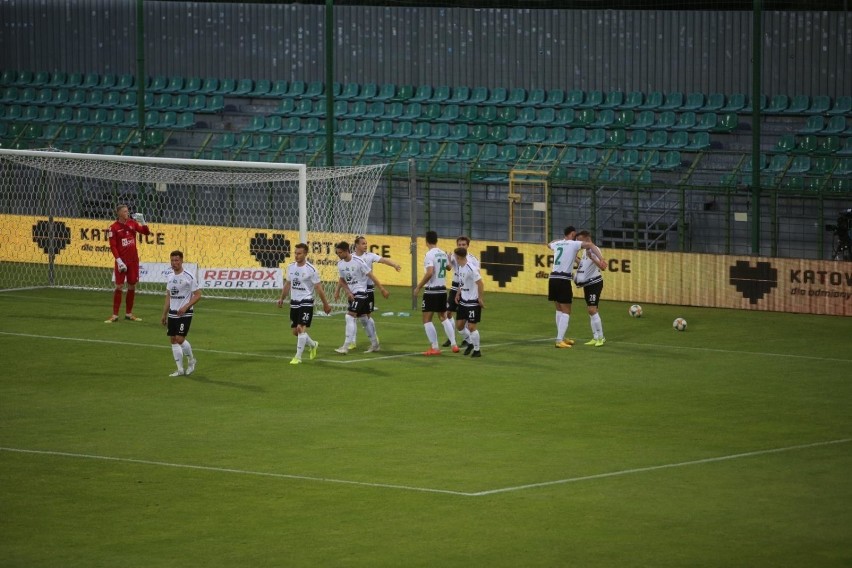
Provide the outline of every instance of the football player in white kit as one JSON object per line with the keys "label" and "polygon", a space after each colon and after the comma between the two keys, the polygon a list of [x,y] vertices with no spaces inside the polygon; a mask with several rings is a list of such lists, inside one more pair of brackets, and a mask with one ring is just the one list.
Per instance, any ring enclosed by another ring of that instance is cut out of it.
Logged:
{"label": "football player in white kit", "polygon": [[307,261],[308,246],[304,243],[300,243],[294,246],[294,255],[295,261],[290,263],[286,270],[286,280],[277,304],[279,308],[283,307],[285,297],[290,293],[290,319],[292,332],[297,338],[297,345],[296,354],[290,362],[291,365],[301,364],[304,347],[308,347],[310,360],[316,359],[319,343],[311,338],[308,333],[313,318],[314,302],[314,292],[318,295],[323,305],[323,311],[328,315],[331,311],[331,307],[328,302],[321,284],[320,276],[314,265]]}
{"label": "football player in white kit", "polygon": [[[373,252],[367,250],[368,246],[366,237],[362,235],[355,236],[353,244],[353,256],[359,258],[365,262],[372,272],[374,263],[384,264],[393,267],[397,272],[401,272],[401,265],[389,258],[383,257]],[[366,316],[372,321],[371,313],[375,311],[374,284],[371,279],[367,286],[368,301],[370,306],[370,313]],[[357,329],[356,325],[356,334],[349,348],[353,349],[356,347]]]}
{"label": "football player in white kit", "polygon": [[[178,250],[170,252],[170,261],[172,272],[168,275],[165,299],[161,322],[163,326],[167,326],[167,334],[170,338],[173,355],[177,368],[170,376],[190,375],[195,371],[196,363],[190,343],[186,340],[193,317],[193,306],[201,299],[201,292],[199,284],[193,275],[183,270],[183,253]],[[188,364],[185,370],[183,364],[184,355]]]}
{"label": "football player in white kit", "polygon": [[[593,337],[586,345],[603,346],[605,342],[601,318],[598,312],[598,307],[603,286],[603,280],[601,271],[606,269],[606,264],[590,250],[586,249],[581,254],[577,269],[574,275],[575,284],[583,290],[589,316]],[[591,242],[591,236],[589,231],[581,230],[576,235],[577,240],[584,242]]]}
{"label": "football player in white kit", "polygon": [[462,323],[460,330],[468,345],[464,354],[476,358],[481,357],[480,342],[480,334],[478,330],[478,323],[481,319],[481,311],[484,307],[484,285],[478,267],[467,261],[469,256],[465,247],[459,247],[453,252],[456,259],[456,276],[459,282],[455,300],[457,307],[457,321]]}
{"label": "football player in white kit", "polygon": [[424,258],[424,275],[418,284],[413,290],[413,294],[416,298],[422,288],[424,290],[422,304],[423,322],[425,331],[431,347],[422,355],[432,356],[441,354],[438,342],[438,334],[433,322],[433,315],[437,312],[447,337],[451,342],[454,353],[459,350],[455,342],[455,330],[452,322],[447,316],[447,304],[446,273],[449,263],[448,255],[444,251],[437,247],[438,236],[436,231],[427,231],[425,239],[427,248]]}
{"label": "football player in white kit", "polygon": [[[466,335],[463,331],[465,327],[465,319],[457,316],[458,306],[456,299],[459,284],[457,255],[456,257],[455,253],[448,258],[453,272],[451,287],[447,295],[447,318],[455,318],[455,328],[465,339]],[[470,239],[466,236],[459,236],[456,240],[456,244],[457,248],[462,248],[468,251],[466,257],[466,262],[478,271],[480,268],[480,264],[478,259],[469,251]],[[450,347],[454,343],[448,339],[443,345],[443,347]],[[469,345],[464,338],[460,347],[466,347]],[[455,353],[459,349],[453,349]]]}
{"label": "football player in white kit", "polygon": [[359,319],[364,327],[371,342],[371,346],[364,352],[368,353],[380,351],[380,346],[377,336],[374,321],[369,317],[370,311],[370,304],[367,292],[367,282],[371,280],[381,292],[384,298],[389,298],[389,293],[385,288],[376,278],[363,260],[351,254],[349,244],[345,241],[335,244],[335,251],[339,259],[338,266],[339,280],[334,292],[337,299],[342,289],[346,292],[349,302],[348,310],[346,315],[345,338],[344,344],[339,348],[335,349],[336,353],[344,354],[348,353],[349,347],[355,340],[356,325],[355,318]]}

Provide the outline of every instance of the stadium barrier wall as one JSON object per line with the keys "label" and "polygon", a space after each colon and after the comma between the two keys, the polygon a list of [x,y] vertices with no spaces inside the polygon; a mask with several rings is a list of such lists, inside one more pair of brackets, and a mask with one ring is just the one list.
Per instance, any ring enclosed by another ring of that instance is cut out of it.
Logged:
{"label": "stadium barrier wall", "polygon": [[[852,263],[816,260],[609,249],[603,249],[609,267],[604,275],[603,300],[852,316]],[[198,262],[199,266],[235,269],[283,268],[291,259],[291,247],[298,242],[298,231],[163,224],[151,223],[152,235],[141,238],[139,247],[142,260],[148,262],[168,262],[170,251],[183,249],[188,262]],[[469,249],[480,261],[487,294],[504,292],[546,296],[552,256],[546,245],[492,241],[474,241]],[[56,264],[108,268],[112,260],[106,234],[107,222],[88,219],[54,219],[54,232],[60,242],[53,247]],[[0,262],[45,264],[49,259],[44,231],[48,221],[45,217],[0,215],[4,236],[0,243]],[[398,273],[387,266],[375,265],[374,270],[384,285],[409,286],[413,269],[422,274],[422,266],[410,267],[410,242],[408,237],[372,235],[368,237],[369,248],[381,256],[397,260],[404,268]],[[309,260],[315,264],[337,264],[333,243],[339,240],[352,241],[353,235],[331,234],[314,235],[309,233],[310,245]],[[280,250],[266,250],[260,255],[255,244],[260,236],[265,243],[279,243]],[[455,236],[439,240],[439,246],[449,252],[455,247]],[[418,240],[418,259],[426,251],[425,240]]]}

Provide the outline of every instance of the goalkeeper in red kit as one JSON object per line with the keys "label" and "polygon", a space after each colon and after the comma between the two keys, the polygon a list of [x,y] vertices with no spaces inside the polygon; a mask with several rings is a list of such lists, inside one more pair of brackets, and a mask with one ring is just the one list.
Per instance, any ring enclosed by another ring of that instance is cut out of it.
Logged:
{"label": "goalkeeper in red kit", "polygon": [[118,321],[123,289],[125,282],[127,283],[126,310],[125,319],[131,321],[142,321],[132,314],[135,297],[135,286],[139,279],[140,266],[137,245],[137,234],[150,235],[151,231],[145,222],[143,215],[138,213],[131,218],[127,205],[121,204],[116,207],[117,221],[111,224],[108,230],[111,252],[115,259],[114,264],[115,286],[113,297],[113,315],[104,323],[113,323]]}

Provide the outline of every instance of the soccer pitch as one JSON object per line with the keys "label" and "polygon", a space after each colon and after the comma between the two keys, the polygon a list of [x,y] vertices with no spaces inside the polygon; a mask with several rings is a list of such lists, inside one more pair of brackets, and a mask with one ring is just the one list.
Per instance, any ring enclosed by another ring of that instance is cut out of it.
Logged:
{"label": "soccer pitch", "polygon": [[[112,294],[61,290],[20,290],[0,293],[0,561],[3,566],[591,566],[848,566],[852,561],[852,439],[851,322],[848,318],[645,305],[642,318],[630,318],[627,303],[602,300],[601,311],[607,343],[598,348],[582,344],[592,337],[583,300],[575,301],[568,336],[578,340],[573,349],[553,349],[554,309],[545,298],[486,293],[480,360],[443,350],[441,357],[422,357],[427,344],[419,312],[411,309],[410,291],[396,287],[374,314],[382,351],[365,355],[368,339],[359,325],[358,349],[343,357],[332,350],[343,343],[343,316],[315,317],[310,335],[321,343],[317,359],[289,366],[295,347],[286,311],[273,304],[201,299],[188,337],[199,363],[190,377],[169,378],[174,365],[164,328],[159,324],[162,296],[138,296],[135,313],[145,321],[106,325]],[[675,316],[690,322],[685,333],[671,329]],[[409,317],[381,317],[387,311],[411,313]]]}

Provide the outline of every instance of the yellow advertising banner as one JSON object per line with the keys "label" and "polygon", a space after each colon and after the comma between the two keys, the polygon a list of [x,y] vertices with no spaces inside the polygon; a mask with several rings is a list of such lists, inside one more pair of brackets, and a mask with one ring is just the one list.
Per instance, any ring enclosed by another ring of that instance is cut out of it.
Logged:
{"label": "yellow advertising banner", "polygon": [[[852,263],[813,260],[619,250],[603,250],[609,268],[604,273],[604,300],[839,315],[852,315]],[[150,224],[152,235],[140,237],[139,250],[143,262],[168,262],[171,250],[183,250],[186,260],[203,268],[284,268],[292,260],[292,248],[298,241],[298,231],[290,230]],[[66,218],[50,221],[44,217],[0,215],[0,262],[45,263],[52,250],[56,264],[106,267],[112,264],[106,232],[109,221]],[[538,295],[546,299],[548,278],[553,259],[548,245],[474,240],[469,249],[480,261],[487,293],[502,292]],[[368,235],[368,249],[403,265],[400,273],[387,266],[374,265],[374,273],[384,285],[411,286],[413,269],[418,276],[423,273],[422,261],[426,248],[424,238],[417,239],[416,264],[412,266],[409,237]],[[319,267],[325,279],[334,279],[337,260],[333,245],[341,239],[351,243],[354,235],[335,233],[309,233],[309,260]],[[449,253],[455,248],[455,238],[439,239],[439,246]]]}

